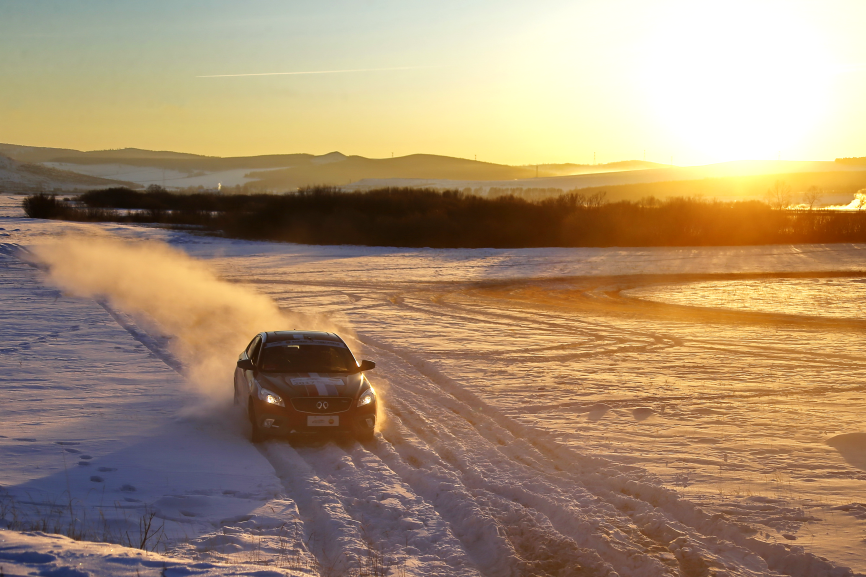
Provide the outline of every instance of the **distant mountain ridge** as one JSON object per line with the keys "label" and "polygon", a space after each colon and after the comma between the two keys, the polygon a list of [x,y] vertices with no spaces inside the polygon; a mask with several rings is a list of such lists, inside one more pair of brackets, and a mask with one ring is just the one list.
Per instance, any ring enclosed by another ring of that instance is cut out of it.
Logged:
{"label": "distant mountain ridge", "polygon": [[[513,166],[432,154],[414,154],[403,157],[375,159],[354,155],[348,156],[336,151],[324,155],[300,154],[281,154],[244,157],[215,157],[167,151],[152,151],[133,148],[93,151],[0,144],[0,152],[22,162],[43,163],[68,170],[77,170],[96,176],[117,175],[119,166],[150,168],[194,175],[243,170],[246,183],[268,190],[287,190],[310,185],[343,185],[364,179],[414,178],[460,180],[509,180],[654,168],[662,165],[643,161],[626,161],[602,165],[556,164]],[[145,185],[153,180],[142,179],[138,183]]]}
{"label": "distant mountain ridge", "polygon": [[134,148],[115,149],[91,151],[80,151],[72,149],[37,147],[0,143],[0,153],[21,162],[28,163],[39,163],[53,161],[58,158],[88,158],[93,157],[119,159],[148,159],[207,158],[195,154],[166,151],[153,151]]}
{"label": "distant mountain ridge", "polygon": [[[866,187],[866,159],[856,158],[831,161],[739,161],[683,167],[633,160],[594,165],[568,163],[513,166],[432,154],[420,154],[376,159],[334,151],[320,155],[301,153],[226,158],[168,151],[155,151],[132,148],[92,151],[0,144],[0,153],[20,163],[14,167],[15,179],[9,177],[8,166],[4,182],[24,186],[57,188],[115,186],[122,181],[129,186],[159,185],[177,189],[234,190],[284,192],[307,186],[330,185],[352,190],[386,187],[423,187],[460,190],[513,189],[607,190],[608,198],[644,196],[707,194],[729,197],[758,197],[770,186],[765,176],[774,175],[771,180],[788,180],[790,185],[822,186],[828,195],[843,197]],[[700,183],[704,179],[723,179],[727,184]],[[615,190],[606,187],[626,187]]]}
{"label": "distant mountain ridge", "polygon": [[[614,171],[606,166],[568,165],[524,166],[511,166],[459,158],[427,154],[413,154],[394,158],[372,159],[360,156],[345,156],[338,161],[321,164],[316,162],[317,156],[305,163],[299,163],[290,167],[265,171],[254,171],[248,175],[267,188],[289,188],[307,185],[311,183],[331,185],[344,185],[366,179],[403,179],[407,178],[485,181],[494,181],[550,177],[564,174],[582,174]],[[651,162],[639,167],[644,169],[657,166]]]}

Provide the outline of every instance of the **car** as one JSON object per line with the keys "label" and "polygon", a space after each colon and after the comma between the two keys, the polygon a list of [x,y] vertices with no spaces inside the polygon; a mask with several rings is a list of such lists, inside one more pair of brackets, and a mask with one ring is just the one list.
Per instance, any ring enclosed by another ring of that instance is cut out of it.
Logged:
{"label": "car", "polygon": [[375,362],[364,360],[358,363],[345,342],[335,333],[311,331],[274,331],[258,333],[239,356],[234,376],[234,402],[245,410],[252,427],[252,440],[257,443],[268,437],[308,433],[335,432],[348,433],[363,441],[371,440],[374,436],[377,414],[377,395],[365,373],[375,368]]}

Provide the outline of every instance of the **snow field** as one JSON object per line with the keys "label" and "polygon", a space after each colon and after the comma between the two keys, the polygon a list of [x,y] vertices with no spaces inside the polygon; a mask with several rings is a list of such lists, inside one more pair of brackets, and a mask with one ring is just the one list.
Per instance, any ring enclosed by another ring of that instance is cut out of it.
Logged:
{"label": "snow field", "polygon": [[[187,410],[188,394],[171,395],[179,378],[167,364],[194,365],[182,331],[172,332],[135,302],[107,301],[108,311],[89,299],[58,298],[66,314],[96,334],[67,344],[71,356],[85,351],[77,366],[81,406],[70,406],[68,418],[87,425],[72,442],[98,441],[102,416],[89,411],[90,393],[99,387],[110,400],[124,397],[111,371],[128,370],[128,383],[154,410],[146,425],[121,435],[128,398],[99,410],[119,415],[103,434],[132,448],[99,456],[106,463],[162,463],[141,468],[135,497],[156,508],[176,536],[171,552],[209,562],[211,571],[247,571],[264,562],[274,571],[330,574],[356,570],[364,558],[412,575],[851,575],[841,564],[863,570],[863,470],[859,468],[863,364],[861,332],[848,322],[721,317],[701,310],[692,314],[620,296],[629,286],[616,279],[519,280],[561,270],[614,270],[618,261],[648,272],[708,267],[700,253],[641,251],[419,251],[242,243],[134,227],[75,225],[92,237],[159,238],[208,260],[213,271],[275,301],[285,319],[325,318],[348,336],[357,355],[378,362],[371,379],[383,398],[381,433],[369,444],[337,440],[249,445],[227,409]],[[730,252],[710,266],[766,270],[816,266],[854,271],[862,249],[760,247]],[[22,391],[0,411],[16,438],[35,438],[30,398],[24,389],[42,377],[49,392],[66,369],[44,354],[28,373],[4,365],[4,375],[20,374]],[[15,324],[42,336],[51,293],[40,274],[27,266],[0,287],[21,310]],[[24,479],[43,482],[33,463],[60,466],[22,440],[0,445],[3,457],[18,455],[0,483],[14,490]],[[43,244],[55,224],[7,217],[0,227],[19,229],[11,239]],[[4,324],[4,340],[27,344]],[[108,342],[130,343],[128,350],[99,346]],[[59,478],[47,477],[46,485],[62,490]],[[12,257],[3,272],[20,270]],[[175,484],[159,482],[174,474]]]}
{"label": "snow field", "polygon": [[[812,552],[843,557],[856,566],[862,559],[863,528],[835,508],[860,499],[862,471],[845,467],[845,462],[825,441],[836,430],[860,430],[859,393],[862,389],[862,339],[849,329],[811,330],[807,326],[784,331],[780,342],[778,326],[751,327],[745,335],[739,326],[712,324],[714,339],[706,338],[706,325],[643,319],[639,324],[594,315],[573,317],[536,309],[520,311],[514,301],[495,306],[489,297],[470,299],[460,287],[449,293],[428,284],[415,294],[395,294],[393,285],[369,283],[366,293],[356,284],[349,295],[337,291],[332,280],[319,284],[291,281],[293,305],[316,310],[329,306],[332,317],[345,316],[368,343],[377,334],[453,373],[467,376],[460,387],[474,391],[536,431],[545,430],[561,442],[579,444],[591,453],[649,468],[673,489],[744,527],[753,524],[752,536],[784,549],[792,535]],[[256,285],[278,299],[287,290],[285,282]],[[611,298],[592,294],[592,305]],[[364,322],[374,309],[376,321]],[[581,363],[577,379],[573,363]],[[556,396],[556,402],[536,401]]]}

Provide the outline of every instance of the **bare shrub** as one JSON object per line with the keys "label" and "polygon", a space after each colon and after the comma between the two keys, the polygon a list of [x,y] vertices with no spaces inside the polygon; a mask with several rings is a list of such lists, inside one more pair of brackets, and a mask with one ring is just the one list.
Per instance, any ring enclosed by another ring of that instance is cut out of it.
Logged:
{"label": "bare shrub", "polygon": [[66,212],[66,208],[62,201],[58,200],[56,196],[42,193],[37,194],[25,197],[22,202],[22,206],[28,217],[33,218],[51,219],[62,218]]}

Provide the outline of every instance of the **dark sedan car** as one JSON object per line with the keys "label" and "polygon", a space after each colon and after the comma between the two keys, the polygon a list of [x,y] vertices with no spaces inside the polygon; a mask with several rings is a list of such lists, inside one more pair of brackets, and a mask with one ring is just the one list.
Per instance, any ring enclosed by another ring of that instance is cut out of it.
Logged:
{"label": "dark sedan car", "polygon": [[375,430],[377,410],[376,394],[364,372],[375,368],[375,363],[366,360],[358,363],[343,340],[334,333],[303,331],[277,331],[259,333],[240,355],[234,377],[234,403],[244,405],[252,426],[252,438],[255,443],[267,436],[330,431],[350,433],[363,440],[372,439]]}

